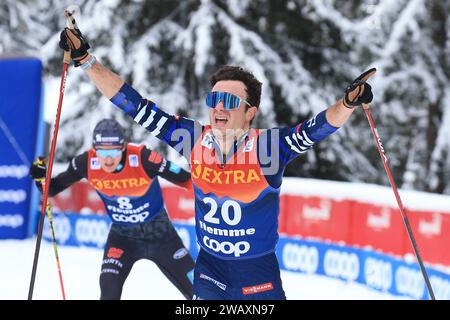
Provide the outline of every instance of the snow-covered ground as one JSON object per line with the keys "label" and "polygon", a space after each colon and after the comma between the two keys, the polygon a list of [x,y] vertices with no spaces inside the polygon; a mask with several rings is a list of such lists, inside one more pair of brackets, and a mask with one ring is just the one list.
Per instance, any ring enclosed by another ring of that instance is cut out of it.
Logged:
{"label": "snow-covered ground", "polygon": [[[373,290],[356,283],[348,283],[322,276],[308,275],[283,271],[282,277],[287,298],[291,300],[327,300],[331,299],[340,300],[374,300],[399,299],[399,297]],[[102,256],[102,250],[98,249],[63,246],[59,246],[58,250],[67,300],[95,300],[99,298],[100,293],[98,281]],[[0,300],[20,300],[27,299],[36,242],[35,238],[26,240],[0,240],[0,254],[1,258],[0,269]],[[184,298],[170,282],[164,277],[155,264],[147,260],[141,260],[135,264],[125,284],[122,299],[147,300],[180,300]],[[57,300],[62,298],[53,246],[44,240],[41,244],[39,260],[34,289],[33,299]]]}

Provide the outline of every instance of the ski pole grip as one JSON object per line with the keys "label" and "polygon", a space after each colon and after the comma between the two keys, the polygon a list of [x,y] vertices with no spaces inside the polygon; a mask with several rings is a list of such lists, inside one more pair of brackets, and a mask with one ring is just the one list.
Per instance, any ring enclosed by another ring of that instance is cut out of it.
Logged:
{"label": "ski pole grip", "polygon": [[[73,15],[69,10],[65,10],[64,13],[65,16],[67,20],[67,27],[70,29],[78,29],[75,19]],[[71,60],[71,55],[70,50],[68,51],[64,51],[63,62],[63,63],[68,64],[70,64]]]}
{"label": "ski pole grip", "polygon": [[362,106],[364,110],[368,110],[370,107],[370,105],[368,104],[362,103]]}
{"label": "ski pole grip", "polygon": [[68,64],[70,64],[71,60],[71,52],[69,51],[64,51],[63,59],[63,63]]}

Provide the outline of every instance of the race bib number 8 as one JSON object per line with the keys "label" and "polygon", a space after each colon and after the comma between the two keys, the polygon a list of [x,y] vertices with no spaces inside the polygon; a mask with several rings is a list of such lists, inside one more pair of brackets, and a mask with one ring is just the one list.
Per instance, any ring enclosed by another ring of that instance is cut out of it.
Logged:
{"label": "race bib number 8", "polygon": [[127,197],[118,197],[117,200],[118,204],[120,209],[128,209],[128,210],[133,208],[133,206],[130,202],[130,199]]}

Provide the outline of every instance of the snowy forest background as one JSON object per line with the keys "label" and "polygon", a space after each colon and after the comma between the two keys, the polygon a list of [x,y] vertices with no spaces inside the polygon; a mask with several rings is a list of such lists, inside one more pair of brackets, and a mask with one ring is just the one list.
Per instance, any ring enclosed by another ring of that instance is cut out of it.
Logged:
{"label": "snowy forest background", "polygon": [[[252,71],[263,84],[263,94],[259,118],[253,123],[258,127],[291,126],[321,111],[341,97],[346,86],[358,75],[370,67],[376,67],[379,72],[370,80],[374,94],[372,112],[397,183],[402,188],[450,194],[450,0],[266,0],[169,0],[165,1],[123,0],[96,0],[74,1],[46,0],[1,0],[0,5],[0,55],[31,55],[41,57],[44,67],[47,108],[56,110],[62,66],[62,53],[58,47],[60,30],[65,26],[64,9],[74,3],[82,9],[77,23],[90,42],[92,52],[98,59],[121,75],[144,96],[150,98],[166,111],[208,121],[204,97],[209,88],[208,77],[220,66],[226,64],[240,65]],[[347,124],[335,134],[289,165],[285,175],[388,185],[369,125],[362,110],[358,110]],[[161,145],[144,130],[127,118],[99,93],[79,68],[69,68],[57,147],[57,162],[64,163],[91,146],[91,132],[97,121],[105,117],[115,118],[127,128],[127,134],[133,142],[142,142],[165,153],[172,160],[177,160],[175,154]],[[54,115],[49,120],[53,127]]]}

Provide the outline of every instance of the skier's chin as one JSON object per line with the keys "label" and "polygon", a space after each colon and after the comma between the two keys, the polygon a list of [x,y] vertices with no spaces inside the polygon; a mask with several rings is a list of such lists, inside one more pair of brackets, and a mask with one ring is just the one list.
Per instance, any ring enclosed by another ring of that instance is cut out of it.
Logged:
{"label": "skier's chin", "polygon": [[103,165],[102,168],[105,172],[110,173],[114,172],[116,170],[117,166],[118,165]]}
{"label": "skier's chin", "polygon": [[228,128],[226,124],[219,124],[215,123],[211,126],[215,134],[219,134],[225,136],[227,131],[228,131],[232,128]]}

